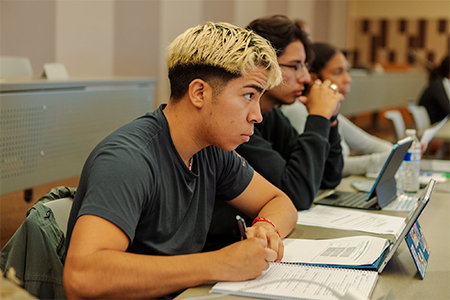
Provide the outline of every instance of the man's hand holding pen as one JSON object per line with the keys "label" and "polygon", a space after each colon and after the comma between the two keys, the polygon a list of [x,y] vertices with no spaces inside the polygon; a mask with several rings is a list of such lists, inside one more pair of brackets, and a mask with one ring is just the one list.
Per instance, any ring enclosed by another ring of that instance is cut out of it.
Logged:
{"label": "man's hand holding pen", "polygon": [[270,257],[275,257],[267,261],[274,261],[278,262],[282,259],[284,251],[284,245],[277,230],[273,223],[266,219],[260,218],[261,221],[254,222],[251,227],[247,228],[244,220],[240,216],[236,216],[236,217],[241,234],[241,240],[254,237],[258,238],[262,241],[262,245],[268,250],[275,252]]}

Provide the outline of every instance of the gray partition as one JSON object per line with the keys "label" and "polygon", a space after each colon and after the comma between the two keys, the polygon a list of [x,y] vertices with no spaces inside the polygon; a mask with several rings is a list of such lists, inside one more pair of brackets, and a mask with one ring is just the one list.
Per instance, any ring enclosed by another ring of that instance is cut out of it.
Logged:
{"label": "gray partition", "polygon": [[95,145],[115,129],[148,112],[153,110],[153,98],[156,81],[152,78],[140,78],[138,79],[76,80],[56,82],[50,82],[46,80],[6,81],[0,83],[1,111],[0,136],[0,167],[1,173],[0,194],[31,188],[38,185],[79,175],[87,157]]}
{"label": "gray partition", "polygon": [[346,116],[351,116],[359,113],[368,112],[374,112],[391,107],[402,106],[407,106],[409,101],[416,103],[427,84],[427,73],[419,71],[404,71],[406,72],[395,71],[378,74],[379,73],[369,73],[364,70],[354,70],[349,70],[352,78],[351,90],[346,96],[341,106],[340,113]]}

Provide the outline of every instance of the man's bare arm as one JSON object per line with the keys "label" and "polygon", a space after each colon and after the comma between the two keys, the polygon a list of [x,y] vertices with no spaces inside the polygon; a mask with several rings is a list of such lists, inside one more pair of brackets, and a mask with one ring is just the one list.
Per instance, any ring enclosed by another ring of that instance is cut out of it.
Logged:
{"label": "man's bare arm", "polygon": [[234,206],[251,217],[261,216],[268,219],[275,225],[280,235],[279,237],[271,224],[263,221],[255,223],[249,230],[249,237],[256,236],[267,240],[268,247],[276,251],[278,255],[277,260],[281,260],[283,253],[283,245],[281,239],[289,234],[293,229],[296,224],[298,215],[295,207],[289,197],[280,190],[265,179],[259,173],[255,172],[251,182],[245,191],[236,198],[230,201],[230,205]]}
{"label": "man's bare arm", "polygon": [[134,254],[125,252],[129,243],[128,238],[123,231],[112,223],[102,218],[90,215],[86,215],[79,218],[74,228],[64,268],[64,287],[68,298],[152,298],[166,295],[181,289],[198,285],[211,280],[230,281],[248,280],[259,276],[264,269],[268,268],[268,261],[274,261],[277,256],[275,252],[265,247],[263,242],[259,239],[246,240],[214,252],[174,256],[155,256]]}

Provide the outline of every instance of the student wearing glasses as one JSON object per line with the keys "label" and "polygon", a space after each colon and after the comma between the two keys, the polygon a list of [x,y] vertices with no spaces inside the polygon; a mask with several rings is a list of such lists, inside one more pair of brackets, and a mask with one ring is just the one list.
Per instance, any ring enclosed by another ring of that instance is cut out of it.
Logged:
{"label": "student wearing glasses", "polygon": [[[336,116],[343,96],[334,90],[329,80],[319,81],[312,86],[308,97],[305,96],[305,91],[311,80],[307,66],[310,60],[310,43],[306,33],[294,22],[281,14],[252,21],[247,28],[267,39],[276,50],[278,65],[282,68],[283,83],[269,90],[261,97],[261,112],[264,120],[259,124],[255,124],[255,130],[249,141],[239,146],[236,151],[249,162],[256,171],[288,195],[298,210],[309,209],[320,188],[335,188],[340,182],[343,163]],[[238,229],[232,221],[238,212],[223,203],[217,202],[205,250],[213,249],[240,238]],[[298,99],[305,103],[309,112],[304,132],[300,135],[279,109],[280,105],[294,103]]]}
{"label": "student wearing glasses", "polygon": [[[339,122],[339,131],[341,138],[341,144],[343,151],[344,164],[342,176],[374,174],[378,173],[392,150],[392,144],[375,136],[371,135],[360,128],[339,113],[337,119]],[[335,46],[325,43],[314,43],[312,46],[315,58],[311,66],[310,71],[312,79],[329,80],[336,84],[340,93],[344,95],[350,92],[351,78],[348,72],[348,63],[343,53]],[[308,114],[307,107],[301,103],[297,102],[292,105],[283,106],[282,111],[289,119],[292,125],[300,132],[305,131]]]}

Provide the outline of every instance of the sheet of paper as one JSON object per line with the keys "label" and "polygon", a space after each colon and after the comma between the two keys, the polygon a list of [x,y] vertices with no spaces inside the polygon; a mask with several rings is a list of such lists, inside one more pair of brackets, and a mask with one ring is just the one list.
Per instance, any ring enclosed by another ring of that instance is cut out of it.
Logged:
{"label": "sheet of paper", "polygon": [[253,280],[242,282],[218,282],[211,290],[212,293],[230,294],[271,299],[330,299],[337,300],[338,298],[332,294],[333,291],[343,294],[351,287],[367,298],[369,298],[378,279],[378,273],[375,271],[368,271],[351,269],[331,268],[299,265],[278,263],[271,263],[269,269],[263,272],[261,276]]}
{"label": "sheet of paper", "polygon": [[372,265],[389,245],[389,240],[382,238],[366,236],[355,236],[333,239],[314,240],[302,239],[284,239],[283,242],[285,246],[284,252],[283,262],[317,264],[354,266],[365,265]]}
{"label": "sheet of paper", "polygon": [[434,136],[444,124],[448,121],[449,117],[450,116],[447,116],[440,122],[436,126],[426,129],[423,134],[420,142],[423,144],[424,143],[429,143]]}
{"label": "sheet of paper", "polygon": [[350,230],[354,230],[379,234],[393,234],[397,237],[405,225],[404,222],[404,218],[393,216],[358,211],[354,209],[347,209],[334,207],[330,207],[321,205],[318,205],[307,210],[298,212],[298,219],[297,224],[304,225]]}

